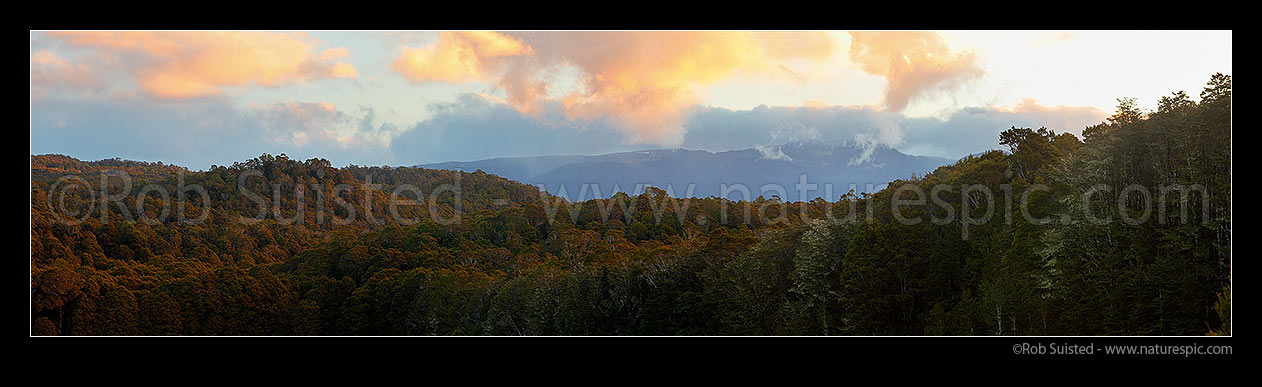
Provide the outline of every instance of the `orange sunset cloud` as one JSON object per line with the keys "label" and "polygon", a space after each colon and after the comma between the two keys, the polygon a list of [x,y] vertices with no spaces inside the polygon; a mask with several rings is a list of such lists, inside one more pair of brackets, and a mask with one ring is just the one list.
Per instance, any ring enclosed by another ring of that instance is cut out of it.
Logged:
{"label": "orange sunset cloud", "polygon": [[[501,33],[491,32],[441,33],[436,43],[420,48],[404,47],[393,68],[412,82],[440,81],[453,82],[486,81],[505,91],[509,103],[523,113],[536,114],[542,104],[549,101],[559,102],[568,118],[581,121],[610,118],[631,142],[676,145],[683,139],[681,123],[689,108],[700,102],[706,87],[736,76],[771,78],[794,76],[782,63],[794,59],[821,61],[835,53],[836,45],[831,36],[821,32],[588,32],[581,34],[546,32]],[[571,90],[552,90],[548,81],[564,68],[574,68],[580,75],[580,86]]]}
{"label": "orange sunset cloud", "polygon": [[851,32],[850,59],[866,72],[884,77],[888,81],[884,101],[886,108],[894,112],[901,111],[915,98],[928,91],[950,89],[964,81],[980,77],[983,71],[971,52],[952,52],[937,32],[919,31],[903,31],[869,32]]}
{"label": "orange sunset cloud", "polygon": [[[348,57],[350,53],[344,48],[331,49],[317,54],[316,44],[301,33],[279,33],[248,31],[236,32],[184,32],[110,31],[106,32],[49,32],[49,36],[63,40],[71,45],[95,50],[98,54],[111,57],[128,56],[132,65],[128,70],[141,90],[158,97],[180,99],[218,94],[225,87],[252,85],[271,87],[317,79],[334,78],[355,78],[358,72],[350,64],[336,60]],[[33,58],[32,67],[38,65]]]}

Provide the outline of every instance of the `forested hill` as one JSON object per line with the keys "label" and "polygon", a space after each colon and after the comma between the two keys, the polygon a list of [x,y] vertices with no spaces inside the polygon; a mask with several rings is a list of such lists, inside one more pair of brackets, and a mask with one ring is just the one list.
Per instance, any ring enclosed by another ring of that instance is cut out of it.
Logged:
{"label": "forested hill", "polygon": [[1231,212],[1231,77],[1216,74],[1195,101],[1182,92],[1161,98],[1157,111],[1143,112],[1125,98],[1109,121],[1085,129],[1083,139],[1042,129],[1012,128],[995,139],[1011,153],[994,151],[966,158],[921,177],[894,181],[874,195],[844,195],[841,200],[786,203],[761,197],[750,202],[672,198],[656,188],[639,195],[569,203],[525,185],[489,174],[409,168],[331,167],[327,161],[268,156],[198,172],[163,164],[108,160],[88,163],[57,155],[31,157],[31,333],[41,335],[309,335],[559,335],[622,334],[1001,335],[1191,335],[1230,334]]}

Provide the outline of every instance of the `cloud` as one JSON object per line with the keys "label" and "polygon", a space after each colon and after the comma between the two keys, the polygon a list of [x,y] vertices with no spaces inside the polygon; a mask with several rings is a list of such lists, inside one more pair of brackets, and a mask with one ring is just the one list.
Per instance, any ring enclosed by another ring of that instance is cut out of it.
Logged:
{"label": "cloud", "polygon": [[[712,107],[697,107],[684,120],[685,133],[680,147],[686,149],[718,151],[755,148],[767,159],[786,159],[779,145],[801,142],[840,142],[871,149],[888,145],[910,154],[955,158],[999,147],[998,134],[1011,127],[1047,127],[1058,132],[1080,133],[1084,127],[1101,122],[1108,114],[1089,107],[1063,106],[1044,106],[1030,100],[1014,106],[966,108],[944,118],[909,117],[873,106],[784,107],[760,106],[746,111]],[[431,118],[402,131],[390,141],[394,159],[406,165],[453,161],[466,161],[502,157],[554,155],[589,155],[658,148],[656,144],[630,144],[620,141],[622,133],[610,119],[596,121],[586,126],[576,126],[566,118],[565,107],[558,102],[546,102],[535,116],[524,113],[505,101],[467,93],[454,102],[430,104]],[[868,161],[861,154],[853,163],[860,164]]]}
{"label": "cloud", "polygon": [[462,32],[440,32],[437,42],[421,47],[402,46],[401,54],[392,62],[392,69],[404,76],[407,80],[418,83],[432,81],[456,83],[487,79],[493,76],[492,71],[497,58],[512,56],[530,55],[531,49],[519,40],[506,35],[494,32],[460,31]]}
{"label": "cloud", "polygon": [[701,107],[685,121],[687,131],[681,147],[688,149],[723,150],[752,148],[758,145],[777,145],[798,141],[854,141],[856,134],[863,133],[873,127],[875,118],[880,112],[879,108],[858,106],[844,107],[837,106],[821,107],[771,107],[763,105],[749,110],[735,110],[713,107]]}
{"label": "cloud", "polygon": [[339,47],[335,48],[328,49],[322,52],[320,56],[321,60],[331,60],[347,58],[350,56],[349,50],[345,47]]}
{"label": "cloud", "polygon": [[262,136],[269,141],[275,143],[290,143],[297,146],[302,146],[315,141],[325,141],[338,142],[338,137],[336,128],[346,123],[347,118],[330,103],[292,102],[281,102],[255,108],[255,113],[264,129]]}
{"label": "cloud", "polygon": [[[224,88],[251,85],[271,87],[326,78],[355,78],[358,74],[353,66],[340,60],[349,57],[349,52],[343,47],[317,52],[315,42],[302,33],[281,33],[250,31],[107,31],[102,32],[75,31],[71,32],[46,32],[47,36],[58,39],[75,48],[85,49],[90,53],[82,65],[99,72],[110,70],[125,72],[140,89],[152,96],[170,99],[181,99],[219,95]],[[120,66],[116,69],[96,68],[105,65]]]}
{"label": "cloud", "polygon": [[1011,107],[994,107],[993,110],[1034,118],[1044,126],[1081,135],[1081,130],[1086,126],[1101,122],[1112,114],[1098,108],[1089,106],[1067,106],[1063,105],[1051,106],[1040,105],[1034,98],[1024,98],[1017,104]]}
{"label": "cloud", "polygon": [[48,50],[40,50],[31,54],[30,67],[31,96],[32,100],[50,98],[53,92],[73,91],[79,93],[94,94],[104,90],[104,81],[87,66],[82,64],[73,64]]}
{"label": "cloud", "polygon": [[1049,128],[1076,133],[1108,116],[1096,108],[1041,105],[1030,98],[1012,106],[968,108],[937,118],[908,118],[898,110],[927,92],[949,91],[982,71],[969,53],[951,52],[933,33],[852,36],[850,55],[868,71],[890,80],[884,106],[832,106],[816,100],[799,107],[759,107],[744,111],[699,106],[710,86],[740,77],[811,83],[816,71],[800,71],[806,61],[822,61],[837,53],[831,36],[814,32],[695,32],[445,32],[429,43],[406,43],[390,66],[409,82],[483,82],[493,88],[482,95],[460,95],[455,101],[426,104],[429,119],[418,123],[382,122],[372,107],[334,106],[318,99],[241,106],[227,90],[252,86],[273,87],[322,79],[357,76],[348,47],[326,47],[300,33],[238,32],[32,32],[31,73],[31,152],[59,152],[86,158],[120,157],[171,162],[195,167],[284,152],[296,157],[325,157],[336,162],[412,164],[529,155],[596,154],[672,146],[715,151],[756,148],[767,157],[780,157],[778,145],[800,141],[842,141],[870,147],[886,145],[914,154],[956,157],[997,147],[997,133],[1012,126]]}
{"label": "cloud", "polygon": [[[783,66],[784,62],[801,59],[821,61],[831,56],[836,48],[832,37],[822,32],[710,32],[704,31],[670,32],[644,31],[640,32],[598,32],[442,33],[436,42],[420,48],[405,46],[394,64],[394,70],[413,82],[443,81],[448,82],[482,81],[494,85],[507,95],[507,101],[518,111],[534,116],[544,111],[544,105],[558,103],[565,118],[583,125],[608,120],[631,144],[680,145],[684,136],[682,123],[701,98],[708,86],[736,76],[761,77],[801,77]],[[567,71],[574,71],[580,77],[576,87],[566,90],[553,90],[549,81]]]}
{"label": "cloud", "polygon": [[[701,108],[686,120],[687,131],[682,147],[689,149],[722,150],[752,148],[771,151],[763,155],[776,156],[772,146],[799,140],[848,143],[870,149],[880,146],[890,146],[909,154],[955,158],[999,147],[998,134],[1011,127],[1047,127],[1058,132],[1081,133],[1082,128],[1102,121],[1110,114],[1091,107],[1067,106],[1044,106],[1031,99],[1010,107],[971,107],[962,109],[944,118],[928,117],[910,117],[869,106],[795,107],[775,107],[761,106],[748,110],[734,110],[710,107]],[[809,135],[796,138],[784,136],[783,131],[774,128],[810,128]],[[854,163],[867,161],[861,155]]]}
{"label": "cloud", "polygon": [[203,170],[213,164],[223,165],[256,157],[263,153],[277,154],[284,153],[296,158],[326,158],[337,164],[388,164],[394,162],[388,149],[383,143],[355,130],[357,120],[338,110],[331,104],[319,102],[288,102],[242,107],[221,96],[178,101],[158,100],[133,96],[105,99],[53,99],[31,106],[31,154],[60,153],[87,160],[117,157],[136,160],[159,161]]}
{"label": "cloud", "polygon": [[998,134],[1014,126],[1032,128],[1046,127],[1059,133],[1066,132],[1080,136],[1085,127],[1103,122],[1110,114],[1094,107],[1076,106],[1042,106],[1029,98],[1012,107],[969,107],[958,110],[945,119],[927,118],[909,118],[898,121],[905,140],[899,149],[905,152],[954,158],[991,149],[999,149]]}
{"label": "cloud", "polygon": [[870,126],[854,135],[854,140],[863,150],[859,156],[849,161],[849,165],[858,165],[868,161],[880,145],[894,147],[902,145],[905,135],[896,120],[888,111],[870,112]]}
{"label": "cloud", "polygon": [[115,99],[55,99],[31,105],[31,150],[32,154],[61,153],[87,160],[121,157],[127,159],[156,161],[201,168],[256,156],[268,150],[256,136],[262,129],[258,122],[236,108],[225,98],[207,98],[192,102],[175,103],[129,98]]}
{"label": "cloud", "polygon": [[502,157],[554,155],[591,155],[645,148],[624,144],[621,140],[623,136],[606,121],[597,121],[582,127],[575,126],[564,119],[563,108],[556,102],[545,103],[536,115],[528,115],[505,103],[495,101],[479,95],[465,94],[453,102],[432,103],[427,106],[433,116],[394,136],[389,145],[396,160],[405,165],[410,165],[450,161],[466,161]]}
{"label": "cloud", "polygon": [[[31,153],[62,153],[89,160],[116,157],[172,163],[198,169],[252,158],[264,153],[284,153],[296,158],[322,157],[336,164],[405,165],[519,156],[597,154],[658,148],[652,144],[629,144],[611,119],[596,120],[580,127],[567,119],[563,104],[547,100],[534,115],[523,113],[506,102],[466,93],[453,102],[429,103],[430,118],[404,129],[378,121],[373,108],[360,107],[352,114],[326,102],[287,102],[238,106],[225,96],[173,101],[134,96],[104,99],[54,99],[31,105]],[[785,158],[779,145],[803,141],[841,142],[870,147],[888,145],[910,154],[955,158],[998,147],[998,133],[1010,127],[1048,127],[1059,132],[1079,133],[1083,127],[1102,121],[1109,114],[1092,108],[1068,106],[1043,106],[1031,100],[1013,106],[966,108],[944,118],[911,118],[871,106],[783,107],[760,106],[746,111],[701,106],[685,118],[682,148],[715,151],[754,148],[770,159]]]}
{"label": "cloud", "polygon": [[884,101],[886,108],[893,112],[899,112],[915,99],[931,91],[949,91],[966,81],[980,77],[983,71],[972,52],[952,52],[936,32],[920,31],[900,31],[886,32],[864,31],[851,33],[850,59],[866,72],[886,78],[887,84]]}
{"label": "cloud", "polygon": [[783,152],[782,145],[757,145],[753,148],[761,154],[760,159],[770,160],[792,161],[792,158]]}

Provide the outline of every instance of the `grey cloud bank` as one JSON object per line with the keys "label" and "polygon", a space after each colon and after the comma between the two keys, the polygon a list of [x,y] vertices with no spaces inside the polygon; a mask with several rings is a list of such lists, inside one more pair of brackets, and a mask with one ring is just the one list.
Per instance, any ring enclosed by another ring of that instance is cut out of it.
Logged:
{"label": "grey cloud bank", "polygon": [[1087,126],[1099,123],[1108,115],[1095,109],[1075,107],[1049,107],[1006,109],[972,107],[959,110],[942,119],[936,118],[907,117],[867,107],[774,107],[760,106],[750,110],[731,110],[720,108],[702,108],[689,118],[683,147],[689,149],[721,150],[765,147],[804,140],[813,140],[890,146],[908,154],[949,158],[953,159],[999,147],[998,134],[1011,127],[1045,127],[1060,132],[1080,133]]}
{"label": "grey cloud bank", "polygon": [[[171,163],[197,169],[245,160],[266,153],[285,153],[294,158],[327,158],[335,165],[412,165],[506,157],[553,155],[593,155],[660,148],[652,145],[634,144],[607,120],[577,122],[566,120],[557,105],[548,105],[536,116],[526,116],[509,106],[474,95],[463,95],[453,101],[427,104],[431,118],[409,126],[386,123],[373,127],[372,109],[345,109],[311,103],[240,107],[223,98],[206,98],[182,102],[72,99],[35,101],[31,107],[31,154],[60,153],[83,159],[121,158]],[[1058,132],[1080,133],[1083,127],[1100,122],[1108,115],[1095,109],[1076,107],[1043,107],[1029,101],[1013,108],[974,107],[961,109],[942,118],[908,117],[868,107],[758,107],[748,110],[694,107],[684,123],[685,135],[680,148],[714,152],[758,148],[767,159],[783,157],[775,146],[802,141],[838,142],[870,147],[885,145],[911,155],[935,156],[952,159],[998,147],[998,133],[1010,127],[1047,127]]]}

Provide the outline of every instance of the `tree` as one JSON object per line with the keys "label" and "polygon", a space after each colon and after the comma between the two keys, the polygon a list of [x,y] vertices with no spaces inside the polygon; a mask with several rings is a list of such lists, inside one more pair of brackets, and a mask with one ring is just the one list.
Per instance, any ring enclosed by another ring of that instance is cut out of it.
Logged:
{"label": "tree", "polygon": [[1029,180],[1044,166],[1056,163],[1061,158],[1061,150],[1054,145],[1057,137],[1054,132],[1045,128],[1035,130],[1013,127],[1000,133],[1000,144],[1010,147],[1013,167],[1022,178]]}
{"label": "tree", "polygon": [[1128,97],[1117,99],[1118,103],[1117,110],[1108,120],[1109,124],[1115,126],[1121,126],[1136,123],[1143,119],[1145,115],[1142,109],[1137,106],[1137,99]]}

